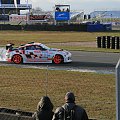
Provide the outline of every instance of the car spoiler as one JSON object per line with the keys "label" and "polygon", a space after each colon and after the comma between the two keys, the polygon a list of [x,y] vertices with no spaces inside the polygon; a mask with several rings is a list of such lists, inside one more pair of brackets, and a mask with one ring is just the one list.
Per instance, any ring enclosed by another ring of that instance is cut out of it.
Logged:
{"label": "car spoiler", "polygon": [[9,50],[7,49],[12,50],[14,44],[12,43],[10,43],[6,45],[6,50]]}

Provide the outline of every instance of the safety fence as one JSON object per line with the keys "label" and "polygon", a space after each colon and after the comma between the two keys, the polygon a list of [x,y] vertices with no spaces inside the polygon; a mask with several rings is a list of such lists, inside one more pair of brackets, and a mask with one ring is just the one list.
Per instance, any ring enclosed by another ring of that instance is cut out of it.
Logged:
{"label": "safety fence", "polygon": [[100,48],[105,48],[116,49],[120,49],[120,37],[118,36],[99,36],[95,39],[97,39],[97,47]]}
{"label": "safety fence", "polygon": [[54,65],[50,64],[48,65],[38,64],[32,65],[34,64],[23,64],[19,65],[11,64],[0,64],[0,120],[32,120],[32,114],[36,111],[36,107],[39,101],[42,96],[49,96],[54,106],[53,112],[58,106],[60,106],[64,104],[64,95],[69,91],[75,92],[74,93],[76,97],[76,104],[77,104],[85,108],[89,117],[90,118],[99,119],[103,119],[107,120],[111,119],[115,119],[115,113],[116,115],[115,108],[115,76],[112,74],[100,74],[94,73],[80,72],[75,69],[73,70],[65,68],[65,70],[60,66],[62,65]]}

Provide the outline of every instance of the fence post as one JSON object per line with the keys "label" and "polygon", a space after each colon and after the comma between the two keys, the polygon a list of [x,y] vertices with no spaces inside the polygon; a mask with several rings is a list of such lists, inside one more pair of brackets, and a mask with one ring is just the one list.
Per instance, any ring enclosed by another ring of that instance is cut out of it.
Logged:
{"label": "fence post", "polygon": [[120,120],[120,58],[116,66],[116,120]]}

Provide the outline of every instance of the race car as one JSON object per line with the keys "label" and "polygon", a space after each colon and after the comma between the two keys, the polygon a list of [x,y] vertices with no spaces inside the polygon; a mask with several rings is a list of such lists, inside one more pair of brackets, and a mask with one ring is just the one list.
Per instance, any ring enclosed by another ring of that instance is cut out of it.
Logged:
{"label": "race car", "polygon": [[16,64],[27,63],[53,63],[57,64],[70,62],[72,61],[71,58],[71,53],[68,51],[60,49],[52,48],[50,48],[45,45],[41,43],[30,42],[30,43],[25,44],[18,47],[16,48],[12,46],[15,45],[11,43],[6,45],[6,51],[7,49],[6,55],[6,59],[8,62],[12,62]]}

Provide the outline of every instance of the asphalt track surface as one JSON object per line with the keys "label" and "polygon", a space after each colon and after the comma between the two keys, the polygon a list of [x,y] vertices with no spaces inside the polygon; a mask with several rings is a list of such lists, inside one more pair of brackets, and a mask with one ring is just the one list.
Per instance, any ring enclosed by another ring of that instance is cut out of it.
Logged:
{"label": "asphalt track surface", "polygon": [[114,73],[115,71],[115,67],[120,57],[120,53],[110,53],[96,52],[92,52],[76,51],[70,51],[72,54],[72,60],[74,60],[70,63],[60,64],[59,65],[53,64],[23,64],[21,65],[11,64],[5,61],[0,61],[0,66],[12,66],[21,67],[38,68],[44,68],[49,66],[50,69],[61,70],[72,70],[76,71],[75,70],[79,71],[83,70],[81,71],[100,71],[102,73],[109,72]]}

